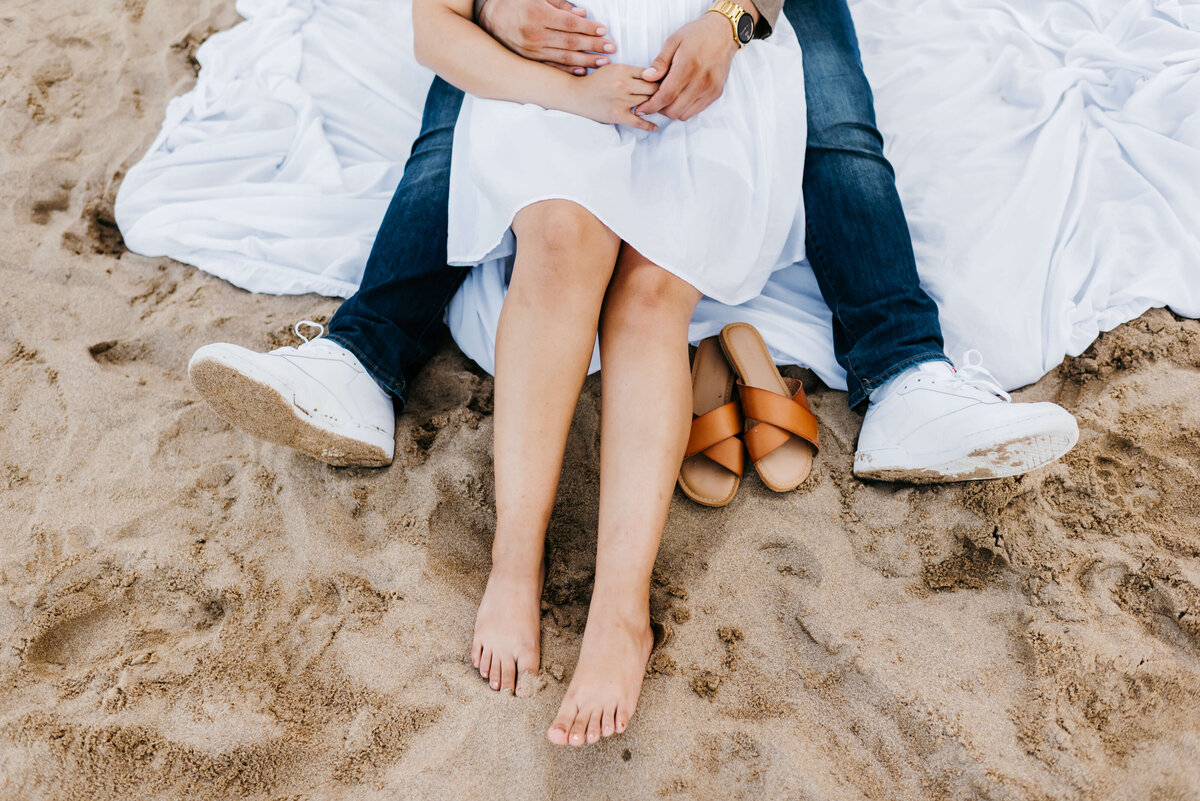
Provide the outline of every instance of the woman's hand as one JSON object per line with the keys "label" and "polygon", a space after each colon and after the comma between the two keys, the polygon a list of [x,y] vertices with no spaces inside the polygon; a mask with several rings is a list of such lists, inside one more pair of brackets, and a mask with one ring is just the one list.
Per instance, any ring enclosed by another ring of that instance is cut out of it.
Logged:
{"label": "woman's hand", "polygon": [[[658,127],[633,113],[632,109],[652,97],[659,85],[641,78],[644,69],[625,65],[605,65],[589,75],[577,76],[522,57],[507,49],[472,20],[473,0],[413,0],[414,50],[418,61],[461,90],[481,98],[531,104],[572,113],[605,123],[626,125],[653,132]],[[485,9],[497,0],[488,0]],[[551,0],[536,0],[547,5]]]}
{"label": "woman's hand", "polygon": [[643,68],[626,65],[611,64],[599,68],[587,76],[572,79],[573,97],[566,110],[602,123],[620,124],[648,131],[657,131],[657,126],[633,113],[633,108],[644,102],[656,92],[658,84],[642,80]]}

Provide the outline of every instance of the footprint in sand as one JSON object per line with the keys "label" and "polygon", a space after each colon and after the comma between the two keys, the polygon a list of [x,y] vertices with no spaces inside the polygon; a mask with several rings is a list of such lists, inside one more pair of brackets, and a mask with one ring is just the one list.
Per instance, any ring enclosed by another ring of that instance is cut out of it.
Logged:
{"label": "footprint in sand", "polygon": [[89,346],[88,351],[92,359],[102,366],[121,365],[136,361],[146,355],[148,348],[144,343],[138,341],[106,340]]}
{"label": "footprint in sand", "polygon": [[80,562],[62,570],[36,600],[29,621],[12,633],[11,641],[24,669],[42,674],[80,676],[118,661],[131,664],[149,648],[169,650],[172,644],[196,638],[216,638],[227,615],[226,604],[212,591],[191,577],[143,572],[136,582],[133,575],[113,565]]}
{"label": "footprint in sand", "polygon": [[24,201],[31,221],[36,224],[44,226],[50,223],[54,214],[69,211],[71,200],[71,194],[77,183],[76,179],[66,171],[61,163],[52,160],[41,163],[31,174]]}
{"label": "footprint in sand", "polygon": [[121,626],[121,617],[114,605],[102,602],[74,617],[71,611],[55,610],[50,619],[41,621],[43,628],[27,644],[24,655],[25,663],[31,667],[66,669],[91,666],[115,655],[113,645]]}
{"label": "footprint in sand", "polygon": [[758,550],[765,560],[782,576],[797,578],[818,587],[823,582],[823,572],[820,562],[810,549],[798,542],[772,541],[759,544]]}
{"label": "footprint in sand", "polygon": [[99,565],[80,563],[65,568],[55,576],[52,586],[41,592],[34,602],[35,611],[26,625],[15,631],[12,641],[25,667],[39,671],[59,672],[79,668],[86,669],[117,655],[126,625],[123,601],[130,585],[116,569]]}
{"label": "footprint in sand", "polygon": [[1138,570],[1129,572],[1111,589],[1112,599],[1120,608],[1136,617],[1146,629],[1158,637],[1193,653],[1200,653],[1200,589],[1186,578],[1173,560],[1156,557],[1151,557]]}

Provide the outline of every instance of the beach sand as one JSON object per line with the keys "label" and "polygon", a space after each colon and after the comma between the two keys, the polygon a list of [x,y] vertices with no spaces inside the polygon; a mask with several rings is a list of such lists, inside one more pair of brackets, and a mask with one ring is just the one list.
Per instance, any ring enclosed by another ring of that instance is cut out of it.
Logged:
{"label": "beach sand", "polygon": [[6,288],[0,297],[0,799],[14,799],[756,798],[764,799],[1200,799],[1200,324],[1156,309],[1110,333],[1016,398],[1058,400],[1080,418],[1081,443],[1063,462],[1021,478],[940,488],[858,483],[849,471],[861,416],[804,372],[824,444],[812,479],[797,492],[776,496],[750,476],[730,508],[705,510],[676,495],[651,592],[660,638],[630,732],[582,751],[554,748],[543,738],[572,674],[591,584],[597,499],[598,379],[589,379],[574,426],[549,543],[542,675],[525,699],[494,695],[469,666],[473,614],[487,575],[494,514],[491,471],[492,381],[447,343],[415,383],[410,410],[398,420],[396,464],[386,470],[334,469],[234,431],[200,401],[185,373],[193,349],[218,339],[263,349],[291,342],[295,319],[328,319],[334,299],[250,295],[185,265],[126,252],[111,217],[115,188],[155,135],[167,101],[192,85],[196,44],[238,20],[231,0],[8,0],[0,12],[0,271]]}

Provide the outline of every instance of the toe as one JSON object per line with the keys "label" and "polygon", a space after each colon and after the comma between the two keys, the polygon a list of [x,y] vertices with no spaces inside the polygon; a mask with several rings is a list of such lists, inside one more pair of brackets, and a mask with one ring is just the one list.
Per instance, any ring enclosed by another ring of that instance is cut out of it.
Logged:
{"label": "toe", "polygon": [[502,679],[502,660],[498,654],[492,653],[491,664],[488,675],[490,687],[494,690],[499,690]]}
{"label": "toe", "polygon": [[598,742],[601,737],[601,728],[602,710],[597,709],[590,714],[586,730],[586,742],[589,744],[594,744]]}
{"label": "toe", "polygon": [[480,661],[478,666],[481,677],[488,679],[492,658],[491,650],[485,646],[482,648]]}
{"label": "toe", "polygon": [[475,641],[472,646],[472,664],[477,670],[480,666],[481,657],[483,648],[482,644],[477,641]]}
{"label": "toe", "polygon": [[609,707],[605,709],[601,719],[601,735],[606,738],[612,736],[615,731],[615,707]]}
{"label": "toe", "polygon": [[511,657],[506,657],[501,660],[501,672],[500,689],[511,693],[515,692],[516,676],[516,661]]}
{"label": "toe", "polygon": [[516,663],[517,670],[533,674],[538,676],[540,669],[540,658],[539,649],[535,646],[518,649]]}
{"label": "toe", "polygon": [[623,707],[618,706],[615,712],[614,723],[616,733],[623,733],[628,726],[629,718],[629,714]]}
{"label": "toe", "polygon": [[586,731],[589,715],[581,709],[575,718],[569,732],[568,741],[571,746],[578,747],[582,747],[586,742]]}
{"label": "toe", "polygon": [[549,740],[556,745],[567,745],[570,730],[578,710],[574,704],[565,700],[560,709],[547,734]]}

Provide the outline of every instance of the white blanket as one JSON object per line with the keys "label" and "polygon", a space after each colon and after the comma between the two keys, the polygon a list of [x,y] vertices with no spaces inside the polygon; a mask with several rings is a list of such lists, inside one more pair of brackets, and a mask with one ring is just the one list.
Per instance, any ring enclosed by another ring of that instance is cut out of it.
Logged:
{"label": "white blanket", "polygon": [[[851,0],[868,76],[875,88],[878,116],[910,223],[923,283],[940,305],[949,354],[977,347],[1006,389],[1030,383],[1113,327],[1159,305],[1191,318],[1200,312],[1200,5],[1179,0]],[[121,187],[115,212],[128,246],[138,254],[178,258],[254,292],[347,295],[356,289],[373,239],[416,133],[430,75],[411,59],[410,0],[239,0],[245,22],[209,40],[198,53],[202,68],[195,90],[171,102],[161,134]],[[779,361],[811,367],[832,387],[845,388],[845,376],[834,360],[829,315],[806,262],[776,273],[763,296],[736,309],[702,301],[690,332],[696,340],[739,318],[759,326]],[[451,306],[447,318],[460,347],[487,369],[503,290],[503,265],[478,267]]]}

